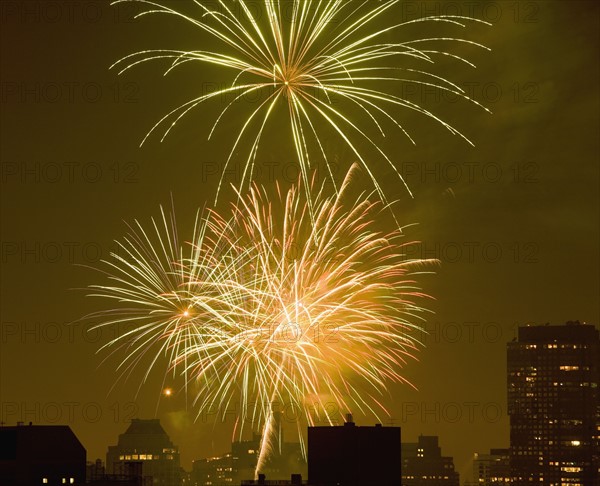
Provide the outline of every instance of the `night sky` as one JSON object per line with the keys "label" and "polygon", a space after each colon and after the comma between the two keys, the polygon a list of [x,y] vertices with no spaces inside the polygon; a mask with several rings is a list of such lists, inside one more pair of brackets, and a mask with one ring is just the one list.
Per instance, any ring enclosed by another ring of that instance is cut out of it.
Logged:
{"label": "night sky", "polygon": [[[424,348],[405,368],[405,375],[418,389],[391,384],[387,400],[394,424],[402,427],[403,441],[415,441],[419,434],[439,435],[444,455],[452,455],[463,479],[469,476],[471,454],[508,446],[508,418],[506,414],[506,342],[513,338],[518,324],[575,321],[600,323],[598,123],[599,4],[593,1],[405,2],[393,15],[406,19],[431,13],[474,14],[494,26],[471,25],[466,29],[444,26],[413,27],[389,36],[392,42],[426,34],[462,36],[489,46],[492,52],[467,46],[448,46],[477,64],[477,70],[445,58],[432,70],[453,80],[494,113],[431,92],[408,93],[457,127],[476,144],[474,148],[425,117],[405,111],[400,117],[416,142],[416,147],[398,133],[378,141],[398,165],[415,195],[413,200],[380,160],[373,160],[401,224],[419,223],[406,230],[407,239],[422,241],[422,247],[412,247],[412,256],[439,258],[442,264],[420,282],[433,297]],[[81,289],[97,281],[99,275],[85,266],[97,266],[135,218],[146,223],[173,199],[184,240],[198,209],[211,204],[222,165],[241,119],[227,116],[211,142],[206,135],[223,104],[206,104],[181,123],[162,144],[158,135],[139,148],[143,136],[166,112],[215,85],[232,80],[228,73],[196,63],[163,77],[164,65],[150,63],[119,76],[108,67],[123,55],[149,48],[198,49],[211,47],[210,39],[182,22],[156,15],[133,21],[134,7],[111,8],[105,1],[1,1],[1,44],[2,280],[0,362],[1,420],[12,426],[16,421],[69,424],[86,447],[89,459],[102,458],[132,417],[158,417],[182,452],[182,465],[189,470],[192,460],[229,451],[233,414],[216,426],[212,416],[195,421],[193,407],[186,409],[184,394],[159,398],[165,386],[178,390],[182,383],[154,372],[138,393],[141,373],[115,385],[118,359],[96,351],[111,335],[85,332],[90,323],[68,324],[99,308]],[[276,118],[263,142],[260,161],[271,165],[283,186],[295,178],[293,145],[288,127]],[[356,158],[332,135],[326,142],[342,173]],[[357,424],[372,424],[376,418],[354,413]],[[258,182],[274,184],[265,169]],[[221,195],[220,207],[226,207],[231,191]]]}

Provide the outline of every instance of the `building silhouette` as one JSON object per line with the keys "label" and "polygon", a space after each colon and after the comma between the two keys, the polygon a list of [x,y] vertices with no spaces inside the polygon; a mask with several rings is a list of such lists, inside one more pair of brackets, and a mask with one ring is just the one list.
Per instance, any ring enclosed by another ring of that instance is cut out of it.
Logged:
{"label": "building silhouette", "polygon": [[260,434],[253,433],[252,439],[233,442],[231,446],[232,466],[233,475],[237,483],[244,479],[254,478],[255,471],[257,465],[261,438]]}
{"label": "building silhouette", "polygon": [[86,483],[91,481],[102,477],[106,475],[106,470],[102,460],[98,458],[94,462],[88,461],[86,464]]}
{"label": "building silhouette", "polygon": [[299,474],[293,474],[290,479],[282,480],[275,480],[267,479],[267,476],[264,474],[259,474],[258,479],[254,480],[244,480],[241,482],[241,486],[302,486],[308,484],[302,480],[302,476]]}
{"label": "building silhouette", "polygon": [[573,484],[589,485],[599,484],[598,470],[600,466],[600,388],[600,345],[599,334],[594,326],[571,322],[561,326],[552,325],[519,327],[518,338],[508,343],[507,356],[508,411],[510,418],[511,471],[514,485],[533,484],[543,485],[562,484]]}
{"label": "building silhouette", "polygon": [[232,453],[230,452],[221,456],[194,460],[191,475],[191,482],[192,486],[223,486],[237,484],[234,480]]}
{"label": "building silhouette", "polygon": [[37,426],[19,424],[15,426],[6,426],[0,427],[0,484],[14,486],[49,485],[81,485],[85,483],[86,477],[86,450],[69,427],[61,425],[50,425]]}
{"label": "building silhouette", "polygon": [[441,448],[438,444],[438,437],[420,435],[417,443],[402,443],[401,447],[402,463],[402,486],[459,486],[459,473],[455,471],[453,457],[442,456]]}
{"label": "building silhouette", "polygon": [[380,423],[372,427],[356,426],[350,414],[343,426],[317,426],[308,428],[308,483],[312,486],[397,486],[401,484],[401,448],[401,431],[399,427],[382,427]]}
{"label": "building silhouette", "polygon": [[[106,458],[106,467],[108,475],[120,476],[133,475],[132,468],[136,469],[135,475],[145,478],[152,477],[152,486],[181,486],[181,479],[180,458],[178,449],[171,441],[158,419],[145,420],[141,419],[133,419],[125,433],[120,434],[117,445],[109,446]],[[141,469],[137,472],[137,463]]]}
{"label": "building silhouette", "polygon": [[[241,481],[250,481],[255,475],[261,443],[261,435],[254,433],[251,439],[233,442],[231,446],[231,452],[220,456],[193,461],[192,480],[192,486],[225,486],[233,484],[239,485]],[[276,422],[276,430],[275,439],[271,445],[271,452],[267,458],[261,472],[269,477],[269,485],[274,480],[290,481],[291,475],[295,474],[306,475],[306,462],[303,457],[300,444],[295,442],[285,442],[283,434]]]}
{"label": "building silhouette", "polygon": [[490,449],[489,454],[485,454],[475,453],[473,460],[473,477],[476,484],[483,486],[499,486],[511,483],[510,456],[510,449],[498,449]]}

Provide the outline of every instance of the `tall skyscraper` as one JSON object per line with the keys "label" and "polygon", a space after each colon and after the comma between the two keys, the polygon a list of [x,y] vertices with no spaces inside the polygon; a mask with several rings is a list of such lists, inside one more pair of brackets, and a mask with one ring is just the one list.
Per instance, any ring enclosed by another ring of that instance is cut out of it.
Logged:
{"label": "tall skyscraper", "polygon": [[459,486],[459,473],[455,471],[454,466],[453,458],[448,456],[442,456],[441,448],[438,443],[438,436],[426,436],[420,435],[417,443],[402,443],[402,486]]}
{"label": "tall skyscraper", "polygon": [[178,448],[173,444],[158,419],[143,420],[139,419],[132,419],[131,423],[125,433],[119,435],[118,445],[108,447],[106,466],[109,473],[114,474],[124,474],[124,469],[133,463],[140,463],[142,467],[141,476],[146,477],[152,477],[152,486],[181,486],[180,460]]}
{"label": "tall skyscraper", "polygon": [[552,325],[519,327],[518,338],[508,343],[507,358],[508,412],[510,417],[511,469],[515,485],[599,485],[600,449],[600,340],[598,331],[594,326],[571,322],[561,326]]}

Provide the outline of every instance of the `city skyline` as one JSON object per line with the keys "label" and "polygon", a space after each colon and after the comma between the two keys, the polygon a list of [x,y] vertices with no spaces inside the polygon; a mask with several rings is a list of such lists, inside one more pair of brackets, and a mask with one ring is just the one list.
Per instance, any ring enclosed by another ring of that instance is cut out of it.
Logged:
{"label": "city skyline", "polygon": [[[259,457],[260,435],[254,435],[252,440],[232,442],[231,451],[221,456],[195,460],[190,472],[180,466],[178,446],[171,441],[158,419],[145,419],[133,418],[124,433],[119,434],[117,444],[108,446],[105,459],[86,460],[86,450],[68,425],[37,425],[21,423],[0,427],[2,446],[0,450],[0,479],[15,486],[73,484],[77,486],[85,483],[112,484],[129,481],[136,485],[147,484],[170,486],[189,484],[196,486],[223,486],[251,483]],[[458,486],[459,474],[454,472],[453,457],[441,456],[438,437],[420,435],[416,443],[401,442],[401,427],[357,425],[349,413],[342,426],[317,426],[308,428],[308,463],[303,461],[299,443],[281,443],[281,453],[269,458],[259,476],[289,484],[289,477],[293,483],[326,486],[340,483],[346,486],[382,486],[399,484],[401,476],[405,485]],[[422,481],[423,476],[434,481]]]}
{"label": "city skyline", "polygon": [[[511,441],[509,448],[490,448],[490,454],[474,452],[472,456],[472,476],[460,483],[453,456],[442,456],[438,436],[419,434],[415,442],[401,439],[401,428],[394,426],[392,419],[385,428],[379,423],[374,426],[355,426],[352,414],[347,414],[343,425],[333,426],[328,422],[308,428],[308,473],[301,453],[301,443],[284,443],[284,411],[276,412],[277,443],[272,444],[273,452],[259,471],[272,479],[281,480],[290,476],[304,477],[311,484],[319,478],[332,478],[332,471],[345,469],[344,481],[354,480],[362,486],[368,476],[359,476],[374,467],[382,475],[377,484],[402,471],[403,483],[426,486],[441,481],[449,486],[477,484],[477,479],[526,484],[517,478],[536,474],[556,480],[581,481],[584,485],[596,478],[600,458],[596,450],[600,439],[600,406],[598,383],[600,343],[598,328],[576,321],[569,321],[561,325],[548,324],[518,327],[518,337],[506,343],[507,357],[506,369]],[[211,457],[193,459],[191,469],[180,465],[180,448],[171,441],[158,420],[132,417],[125,432],[119,434],[117,444],[106,446],[106,455],[96,459],[87,456],[87,467],[98,480],[105,477],[135,475],[153,477],[168,486],[175,486],[188,475],[196,486],[207,484],[222,485],[250,481],[259,460],[260,434],[253,433],[251,439],[231,442],[231,450]],[[37,454],[52,447],[49,438],[70,436],[85,451],[68,425],[54,423],[50,426],[19,421],[15,424],[2,422],[0,428],[6,440],[0,456],[0,470],[6,474],[16,451],[17,464],[37,464],[32,470],[42,474],[44,461],[38,467],[37,456],[28,457],[20,447],[29,448]],[[64,463],[76,476],[86,458],[78,452],[79,459]],[[350,463],[359,468],[354,472],[346,465]],[[25,439],[16,441],[19,431]],[[41,448],[31,449],[39,441]],[[57,435],[52,433],[53,428],[61,432]],[[367,473],[370,478],[378,473]]]}
{"label": "city skyline", "polygon": [[[398,157],[399,167],[416,198],[411,199],[388,171],[381,171],[385,193],[393,194],[402,223],[420,223],[405,230],[407,240],[423,241],[407,249],[408,257],[441,259],[437,274],[423,276],[422,287],[435,298],[421,337],[425,345],[403,371],[419,391],[402,384],[390,385],[384,396],[392,417],[379,417],[384,424],[401,426],[403,438],[415,443],[419,434],[440,436],[445,454],[453,456],[462,480],[471,476],[472,453],[510,446],[505,380],[506,344],[516,337],[518,325],[580,321],[597,326],[600,321],[598,263],[598,67],[592,58],[597,49],[598,5],[582,0],[568,8],[558,2],[526,2],[518,9],[497,2],[407,2],[394,13],[403,19],[428,14],[454,14],[457,7],[493,24],[489,27],[469,27],[468,35],[493,49],[489,54],[466,50],[478,69],[441,62],[440,73],[451,77],[494,112],[489,114],[427,90],[410,94],[451,119],[476,144],[473,148],[416,115],[406,116],[417,145],[389,137],[382,145]],[[139,375],[115,385],[115,361],[95,352],[116,330],[88,332],[90,324],[77,319],[96,309],[80,290],[90,283],[90,271],[82,266],[96,266],[126,231],[124,222],[149,222],[160,205],[174,207],[179,221],[192,228],[196,209],[211,204],[224,161],[219,153],[229,136],[224,132],[207,143],[202,114],[182,125],[164,142],[154,141],[137,148],[148,127],[173,106],[163,95],[166,88],[183,102],[192,94],[227,81],[212,69],[191,70],[194,81],[189,88],[149,67],[119,77],[107,67],[131,50],[152,44],[155,31],[169,34],[174,45],[186,47],[195,33],[165,19],[136,21],[129,7],[109,7],[103,2],[16,2],[2,2],[2,141],[2,333],[0,337],[0,396],[2,421],[69,424],[95,460],[133,417],[159,418],[182,453],[182,464],[189,470],[194,459],[222,454],[229,449],[238,408],[208,410],[197,417],[181,380],[155,372],[141,389]],[[290,141],[274,137],[259,174],[260,182],[290,184],[296,179]],[[353,410],[333,410],[338,416],[352,411],[360,424],[374,424],[376,417]],[[288,426],[294,427],[294,410],[282,403]],[[350,159],[353,154],[331,140],[341,159]],[[235,128],[235,119],[225,122],[224,131]],[[229,182],[239,182],[236,172],[228,174]],[[205,108],[210,119],[220,110]],[[224,423],[213,425],[220,413]]]}

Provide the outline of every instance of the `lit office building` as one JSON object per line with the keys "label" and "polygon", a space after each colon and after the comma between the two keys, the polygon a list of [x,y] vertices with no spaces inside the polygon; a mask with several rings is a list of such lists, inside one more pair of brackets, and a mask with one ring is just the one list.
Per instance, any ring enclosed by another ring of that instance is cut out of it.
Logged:
{"label": "lit office building", "polygon": [[228,453],[222,456],[200,459],[193,461],[191,480],[192,486],[225,486],[235,484],[234,479],[232,453]]}
{"label": "lit office building", "polygon": [[106,466],[109,474],[122,475],[131,463],[141,463],[142,468],[141,475],[145,478],[151,477],[153,486],[180,486],[181,480],[180,460],[178,448],[174,446],[158,419],[145,420],[139,419],[133,419],[130,425],[124,434],[119,435],[118,445],[108,447]]}
{"label": "lit office building", "polygon": [[511,483],[510,458],[510,449],[491,449],[489,454],[475,453],[473,460],[473,475],[475,483],[481,486],[499,486]]}
{"label": "lit office building", "polygon": [[[233,442],[231,446],[231,452],[220,456],[203,459],[195,460],[193,464],[192,479],[192,486],[227,486],[233,484],[239,485],[243,481],[254,480],[261,443],[261,435],[254,433],[251,439]],[[270,481],[289,479],[293,475],[306,475],[306,462],[302,454],[301,445],[296,442],[283,442],[283,431],[279,430],[271,444],[271,451],[259,472],[268,477]]]}
{"label": "lit office building", "polygon": [[561,327],[552,325],[519,327],[518,338],[509,343],[507,352],[508,378],[508,412],[510,417],[511,469],[514,485],[586,485],[599,484],[600,450],[600,369],[600,341],[598,331],[593,326],[571,321]]}
{"label": "lit office building", "polygon": [[442,456],[441,448],[438,443],[438,436],[426,436],[420,435],[417,443],[402,443],[401,447],[402,461],[402,486],[459,486],[459,473],[455,471],[454,466],[453,458],[448,456]]}

